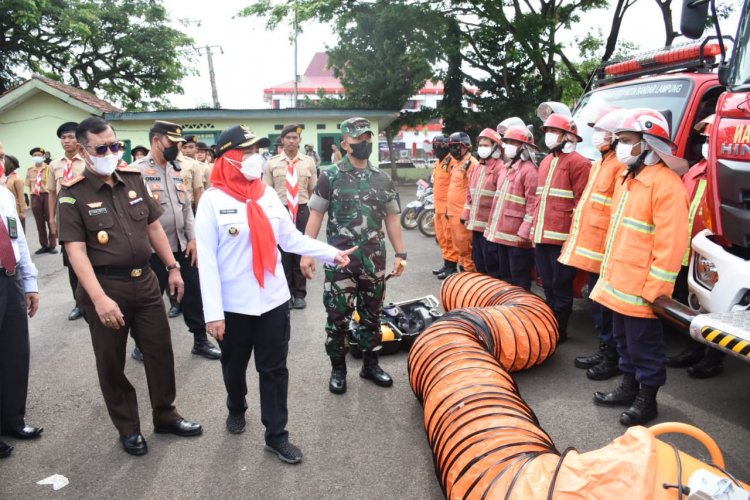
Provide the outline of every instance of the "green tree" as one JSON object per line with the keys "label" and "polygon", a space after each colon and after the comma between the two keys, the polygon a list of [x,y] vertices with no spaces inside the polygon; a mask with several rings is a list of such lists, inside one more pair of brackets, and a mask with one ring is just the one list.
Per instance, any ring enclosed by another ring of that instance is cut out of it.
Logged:
{"label": "green tree", "polygon": [[0,93],[21,81],[21,74],[31,71],[97,93],[130,109],[140,109],[164,106],[167,94],[183,92],[180,83],[188,70],[182,64],[191,60],[192,55],[184,50],[192,46],[192,40],[182,32],[168,26],[169,14],[159,0],[0,0],[0,11],[8,13],[0,17]]}

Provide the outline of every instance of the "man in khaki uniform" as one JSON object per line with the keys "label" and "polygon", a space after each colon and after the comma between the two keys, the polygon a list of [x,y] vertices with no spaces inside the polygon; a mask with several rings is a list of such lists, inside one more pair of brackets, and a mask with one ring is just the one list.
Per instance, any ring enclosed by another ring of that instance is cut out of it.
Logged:
{"label": "man in khaki uniform", "polygon": [[[263,181],[275,189],[281,201],[287,208],[298,230],[304,233],[309,216],[308,201],[312,195],[317,181],[315,161],[310,157],[300,153],[299,149],[302,129],[299,125],[287,125],[282,130],[279,139],[283,147],[282,151],[268,160],[264,168]],[[292,297],[291,306],[296,309],[302,309],[306,307],[306,280],[300,268],[300,256],[282,251],[282,262]]]}
{"label": "man in khaki uniform", "polygon": [[34,147],[29,153],[34,163],[28,169],[25,183],[31,195],[31,205],[37,228],[40,243],[40,247],[34,254],[52,253],[53,254],[57,253],[56,246],[57,238],[50,217],[48,186],[50,174],[50,167],[44,161],[44,149],[39,147]]}
{"label": "man in khaki uniform", "polygon": [[[211,151],[207,144],[202,142],[198,142],[198,150],[196,154],[196,160],[202,163],[203,170],[202,174],[203,178],[203,192],[209,189],[211,185],[210,180],[213,164],[208,161],[211,159]],[[197,207],[197,200],[195,204]]]}
{"label": "man in khaki uniform", "polygon": [[203,191],[203,169],[196,158],[197,150],[197,138],[195,135],[185,136],[185,141],[180,147],[180,154],[178,158],[183,169],[183,176],[185,180],[186,191],[193,206],[195,207]]}
{"label": "man in khaki uniform", "polygon": [[[61,183],[72,179],[83,174],[85,169],[85,162],[77,150],[76,129],[79,123],[73,122],[66,122],[58,127],[57,134],[65,154],[51,163],[49,168],[51,172],[48,179],[47,187],[50,203],[50,220],[53,234],[57,237],[58,229],[56,224],[57,196],[61,189]],[[62,246],[63,265],[68,269],[69,281],[74,299],[76,290],[78,286],[78,278],[70,265],[65,248]],[[67,317],[72,321],[80,318],[82,314],[77,301]]]}

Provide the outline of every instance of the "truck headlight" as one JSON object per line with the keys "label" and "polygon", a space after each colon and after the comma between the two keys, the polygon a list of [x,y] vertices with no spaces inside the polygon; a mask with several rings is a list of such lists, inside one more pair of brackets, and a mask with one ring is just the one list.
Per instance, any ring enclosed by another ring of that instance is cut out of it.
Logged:
{"label": "truck headlight", "polygon": [[696,281],[707,289],[712,290],[719,278],[718,272],[716,271],[716,267],[712,261],[705,257],[697,253],[695,255],[695,261],[694,272]]}

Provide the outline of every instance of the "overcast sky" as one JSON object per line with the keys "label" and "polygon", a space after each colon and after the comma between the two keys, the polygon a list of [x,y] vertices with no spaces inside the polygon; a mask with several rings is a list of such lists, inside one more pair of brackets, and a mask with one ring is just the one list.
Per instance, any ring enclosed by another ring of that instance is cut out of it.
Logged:
{"label": "overcast sky", "polygon": [[[201,23],[186,30],[199,46],[220,45],[224,53],[214,53],[214,64],[219,100],[222,108],[265,108],[262,89],[293,79],[293,47],[290,41],[291,26],[281,26],[273,31],[266,30],[264,21],[257,18],[233,18],[241,8],[250,4],[251,0],[164,0],[165,5],[178,18],[191,18]],[[660,13],[654,0],[640,0],[627,12],[619,39],[636,43],[643,51],[663,47],[664,31]],[[212,99],[206,56],[202,55],[195,59],[199,75],[183,80],[184,95],[171,97],[176,108],[191,108],[212,104]],[[314,54],[335,44],[336,38],[329,26],[318,24],[305,24],[298,40],[298,71],[301,75]],[[600,30],[606,38],[612,14],[603,10],[584,16],[570,37]],[[735,34],[739,16],[736,11],[731,18],[721,23],[724,34]],[[675,26],[678,30],[681,0],[673,0]],[[733,4],[731,0],[718,0],[718,4]]]}

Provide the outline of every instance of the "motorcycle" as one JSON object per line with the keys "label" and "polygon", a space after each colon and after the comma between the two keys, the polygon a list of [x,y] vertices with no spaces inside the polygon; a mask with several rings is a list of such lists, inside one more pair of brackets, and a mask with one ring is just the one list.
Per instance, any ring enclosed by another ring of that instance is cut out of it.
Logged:
{"label": "motorcycle", "polygon": [[435,215],[434,200],[434,196],[431,192],[425,199],[423,210],[419,215],[417,219],[417,226],[422,234],[428,237],[434,237],[436,233],[434,221]]}
{"label": "motorcycle", "polygon": [[417,183],[417,200],[408,203],[401,214],[400,221],[403,228],[409,230],[417,228],[417,219],[424,209],[424,198],[432,193],[432,185],[420,178]]}

